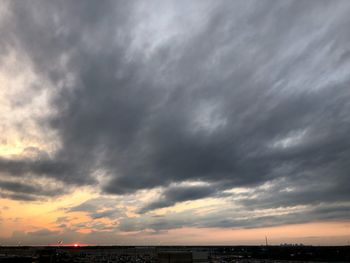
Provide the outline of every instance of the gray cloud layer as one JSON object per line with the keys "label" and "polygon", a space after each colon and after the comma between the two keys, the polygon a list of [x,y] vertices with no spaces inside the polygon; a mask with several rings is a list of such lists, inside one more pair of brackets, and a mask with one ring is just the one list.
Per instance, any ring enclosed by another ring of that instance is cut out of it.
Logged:
{"label": "gray cloud layer", "polygon": [[216,189],[211,186],[176,186],[174,187],[170,187],[165,190],[160,200],[154,201],[141,208],[140,212],[143,213],[156,209],[161,208],[172,206],[178,202],[201,199],[201,198],[208,197],[216,193]]}
{"label": "gray cloud layer", "polygon": [[[36,72],[53,83],[55,96],[51,104],[56,113],[49,119],[40,121],[58,133],[61,149],[52,157],[39,160],[0,160],[0,170],[16,177],[32,174],[52,178],[70,185],[99,185],[102,192],[112,194],[129,194],[142,189],[165,188],[162,197],[139,210],[145,212],[180,202],[218,195],[223,191],[236,187],[255,187],[271,181],[280,183],[273,192],[261,193],[258,199],[248,197],[239,202],[246,207],[286,207],[295,205],[346,202],[350,201],[349,173],[350,133],[349,45],[350,5],[347,1],[254,1],[216,2],[194,1],[189,4],[184,1],[153,2],[146,4],[109,1],[55,1],[50,3],[10,1],[11,16],[1,26],[0,44],[4,53],[12,48],[24,51],[33,61]],[[173,188],[172,184],[189,181],[204,181],[210,186],[199,188]],[[321,211],[311,219],[323,219],[329,212]],[[31,189],[6,185],[25,194]],[[332,218],[340,218],[344,211],[335,209]],[[103,182],[97,183],[96,174],[103,176]]]}

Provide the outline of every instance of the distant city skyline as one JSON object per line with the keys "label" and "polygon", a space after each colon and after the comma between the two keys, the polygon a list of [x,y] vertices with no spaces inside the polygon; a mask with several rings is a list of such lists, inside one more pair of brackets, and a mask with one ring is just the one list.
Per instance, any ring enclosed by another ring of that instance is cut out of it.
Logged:
{"label": "distant city skyline", "polygon": [[51,245],[55,244],[120,245],[213,245],[266,244],[266,236],[269,244],[298,243],[317,245],[348,245],[350,238],[350,64],[349,55],[350,2],[346,0],[295,0],[178,1],[172,0],[126,1],[4,0],[0,5],[0,245]]}

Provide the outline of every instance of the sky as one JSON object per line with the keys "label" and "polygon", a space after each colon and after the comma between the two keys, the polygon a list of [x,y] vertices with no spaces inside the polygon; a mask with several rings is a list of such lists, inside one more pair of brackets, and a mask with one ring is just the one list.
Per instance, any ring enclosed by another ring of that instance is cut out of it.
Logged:
{"label": "sky", "polygon": [[62,244],[121,245],[209,245],[264,244],[266,235],[270,244],[297,243],[320,245],[347,245],[350,239],[350,14],[350,1],[302,0],[295,1],[243,0],[229,1],[183,0],[117,1],[69,0],[39,1],[4,0],[0,2],[0,245],[32,245]]}

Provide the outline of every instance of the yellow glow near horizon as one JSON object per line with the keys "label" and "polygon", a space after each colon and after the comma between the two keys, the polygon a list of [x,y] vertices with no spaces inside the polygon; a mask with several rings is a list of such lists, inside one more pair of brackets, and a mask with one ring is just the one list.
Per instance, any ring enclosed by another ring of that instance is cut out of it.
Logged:
{"label": "yellow glow near horizon", "polygon": [[[118,233],[126,238],[135,238],[134,243],[138,240],[147,240],[148,244],[159,244],[159,243],[172,245],[181,244],[200,244],[224,245],[253,244],[258,245],[264,243],[264,237],[267,236],[270,244],[277,245],[281,243],[296,243],[328,245],[340,245],[345,244],[350,236],[350,221],[331,221],[327,222],[314,222],[298,224],[246,229],[214,228],[194,228],[188,227],[166,230],[155,235],[153,231],[130,232]],[[78,212],[69,213],[64,209],[78,205],[90,199],[102,197],[91,188],[81,188],[68,195],[46,201],[24,202],[5,199],[0,199],[2,223],[0,225],[0,238],[8,238],[12,236],[15,231],[26,232],[36,231],[42,229],[47,229],[53,231],[59,230],[56,223],[58,217],[70,216],[69,222],[65,222],[68,226],[76,224],[88,222],[86,226],[76,230],[81,235],[87,235],[91,233],[89,224],[95,222],[100,222],[106,224],[110,223],[107,218],[91,219],[85,212]],[[97,243],[103,241],[103,233],[96,238]],[[200,201],[196,201],[193,207],[200,207]]]}
{"label": "yellow glow near horizon", "polygon": [[[31,202],[24,202],[6,199],[0,199],[0,207],[7,209],[2,209],[1,215],[3,219],[2,224],[0,224],[0,237],[9,237],[15,231],[21,231],[26,232],[44,228],[55,230],[55,222],[57,218],[65,216],[66,212],[64,209],[81,203],[89,199],[96,197],[96,193],[93,192],[92,189],[87,188],[74,191],[74,192],[56,199],[48,200],[44,202],[39,201]],[[76,222],[79,222],[88,218],[82,213],[80,212],[76,214]]]}
{"label": "yellow glow near horizon", "polygon": [[302,243],[306,245],[310,244],[317,245],[346,245],[350,235],[350,221],[331,221],[329,222],[314,222],[299,224],[294,224],[271,227],[267,227],[246,229],[214,228],[193,228],[187,227],[170,230],[157,236],[151,233],[145,235],[149,242],[158,242],[161,240],[166,244],[170,245],[185,244],[191,244],[204,245],[208,244],[217,245],[258,245],[265,244],[265,236],[267,236],[269,244],[274,245],[278,245],[282,243]]}

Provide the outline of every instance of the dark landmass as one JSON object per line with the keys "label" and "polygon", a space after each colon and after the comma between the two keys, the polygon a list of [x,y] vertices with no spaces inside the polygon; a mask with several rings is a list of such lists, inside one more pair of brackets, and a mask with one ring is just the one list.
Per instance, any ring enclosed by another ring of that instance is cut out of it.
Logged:
{"label": "dark landmass", "polygon": [[14,247],[4,246],[0,247],[0,262],[9,263],[19,262],[24,263],[33,263],[88,262],[114,263],[123,262],[157,262],[161,263],[165,262],[169,263],[204,262],[220,263],[229,262],[298,262],[350,262],[350,246],[316,246],[283,245],[279,246],[83,246],[79,247],[61,246],[39,246],[35,247],[27,246],[20,246]]}

